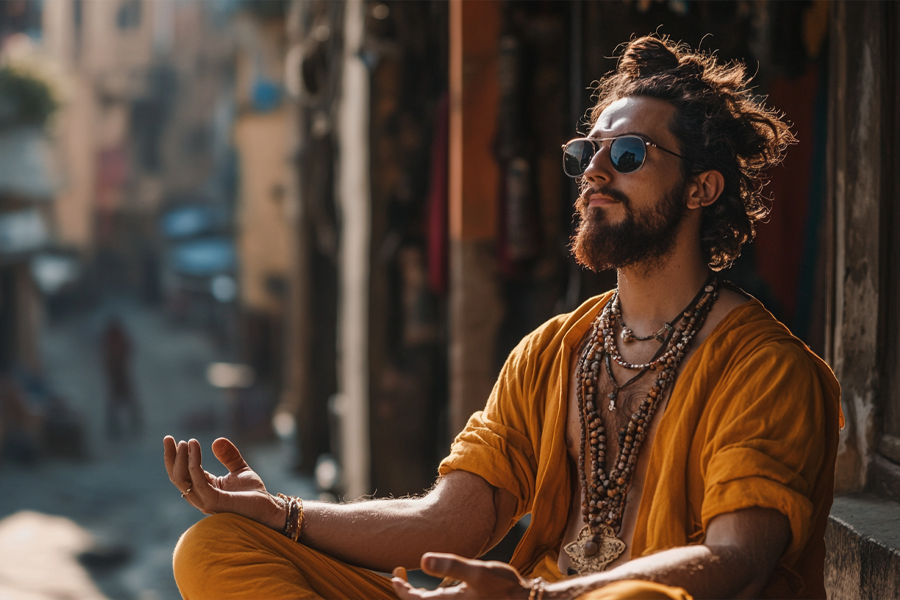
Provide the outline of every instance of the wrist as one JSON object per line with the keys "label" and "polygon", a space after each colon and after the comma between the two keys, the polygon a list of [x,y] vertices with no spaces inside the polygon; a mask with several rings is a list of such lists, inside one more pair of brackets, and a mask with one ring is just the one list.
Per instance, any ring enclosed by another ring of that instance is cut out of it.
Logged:
{"label": "wrist", "polygon": [[543,600],[566,600],[579,597],[591,591],[602,587],[612,582],[611,579],[601,576],[601,574],[593,574],[585,576],[580,576],[551,583],[546,583],[544,589]]}
{"label": "wrist", "polygon": [[279,493],[278,498],[283,504],[287,513],[284,527],[282,533],[296,543],[301,537],[304,516],[304,507],[302,498],[293,496],[289,496]]}
{"label": "wrist", "polygon": [[529,581],[529,591],[528,600],[544,600],[546,589],[546,581],[540,576]]}
{"label": "wrist", "polygon": [[281,533],[284,531],[286,522],[289,514],[289,504],[277,496],[267,492],[269,505],[267,512],[267,516],[264,522],[265,525]]}

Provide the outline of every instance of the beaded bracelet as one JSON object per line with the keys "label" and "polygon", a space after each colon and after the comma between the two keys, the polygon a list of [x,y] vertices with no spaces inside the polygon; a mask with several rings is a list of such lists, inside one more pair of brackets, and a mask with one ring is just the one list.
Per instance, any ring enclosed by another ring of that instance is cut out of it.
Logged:
{"label": "beaded bracelet", "polygon": [[284,505],[288,510],[285,526],[282,534],[296,542],[299,540],[302,530],[302,525],[304,516],[303,509],[303,502],[300,498],[289,496],[280,493],[276,496],[283,501]]}
{"label": "beaded bracelet", "polygon": [[541,577],[537,577],[529,582],[531,587],[529,595],[528,600],[542,600],[545,592],[545,587],[546,581]]}

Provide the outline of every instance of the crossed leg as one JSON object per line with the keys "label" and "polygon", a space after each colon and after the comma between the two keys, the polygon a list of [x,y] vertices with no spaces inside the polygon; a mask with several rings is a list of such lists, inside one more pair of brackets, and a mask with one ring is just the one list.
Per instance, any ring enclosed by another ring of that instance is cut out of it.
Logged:
{"label": "crossed leg", "polygon": [[[240,600],[262,598],[277,600],[322,598],[337,599],[397,600],[388,578],[363,568],[352,566],[289,539],[278,532],[238,515],[224,513],[202,519],[184,534],[175,548],[173,563],[176,582],[185,600]],[[585,600],[690,600],[690,596],[682,589],[644,581],[620,581],[581,596]]]}
{"label": "crossed leg", "polygon": [[185,600],[219,600],[265,598],[270,600],[305,599],[309,598],[397,600],[389,579],[368,570],[352,566],[295,542],[269,528],[238,515],[223,513],[202,519],[183,535],[175,549],[173,564],[176,582]]}

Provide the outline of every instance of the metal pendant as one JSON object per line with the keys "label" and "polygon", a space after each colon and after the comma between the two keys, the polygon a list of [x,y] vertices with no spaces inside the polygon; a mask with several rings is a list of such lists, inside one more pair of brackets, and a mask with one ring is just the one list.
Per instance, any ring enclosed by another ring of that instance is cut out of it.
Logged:
{"label": "metal pendant", "polygon": [[589,526],[585,525],[578,535],[577,539],[564,547],[566,553],[579,575],[584,575],[603,571],[625,551],[626,544],[615,536],[613,529],[606,524],[602,524],[597,533],[593,533]]}
{"label": "metal pendant", "polygon": [[666,323],[660,330],[653,335],[654,338],[661,343],[665,343],[667,340],[669,335],[674,329],[670,324]]}

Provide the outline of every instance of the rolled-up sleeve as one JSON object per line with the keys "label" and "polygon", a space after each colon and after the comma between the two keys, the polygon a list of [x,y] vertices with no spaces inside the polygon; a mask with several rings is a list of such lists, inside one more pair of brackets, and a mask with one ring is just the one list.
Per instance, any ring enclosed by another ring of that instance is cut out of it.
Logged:
{"label": "rolled-up sleeve", "polygon": [[826,410],[820,375],[799,348],[781,346],[761,349],[725,381],[720,392],[725,399],[711,413],[715,433],[706,444],[702,463],[705,490],[701,515],[704,532],[715,516],[753,507],[778,510],[790,520],[791,540],[781,562],[788,564],[804,549],[811,535],[815,509],[810,499],[811,490],[826,462]]}
{"label": "rolled-up sleeve", "polygon": [[465,428],[454,440],[450,453],[439,465],[439,474],[443,476],[454,470],[467,471],[481,476],[493,486],[510,492],[517,500],[516,518],[530,512],[535,492],[535,484],[538,462],[534,447],[527,433],[529,427],[533,427],[533,393],[529,393],[527,357],[530,351],[530,341],[527,337],[512,352],[503,367],[484,410],[473,413]]}

